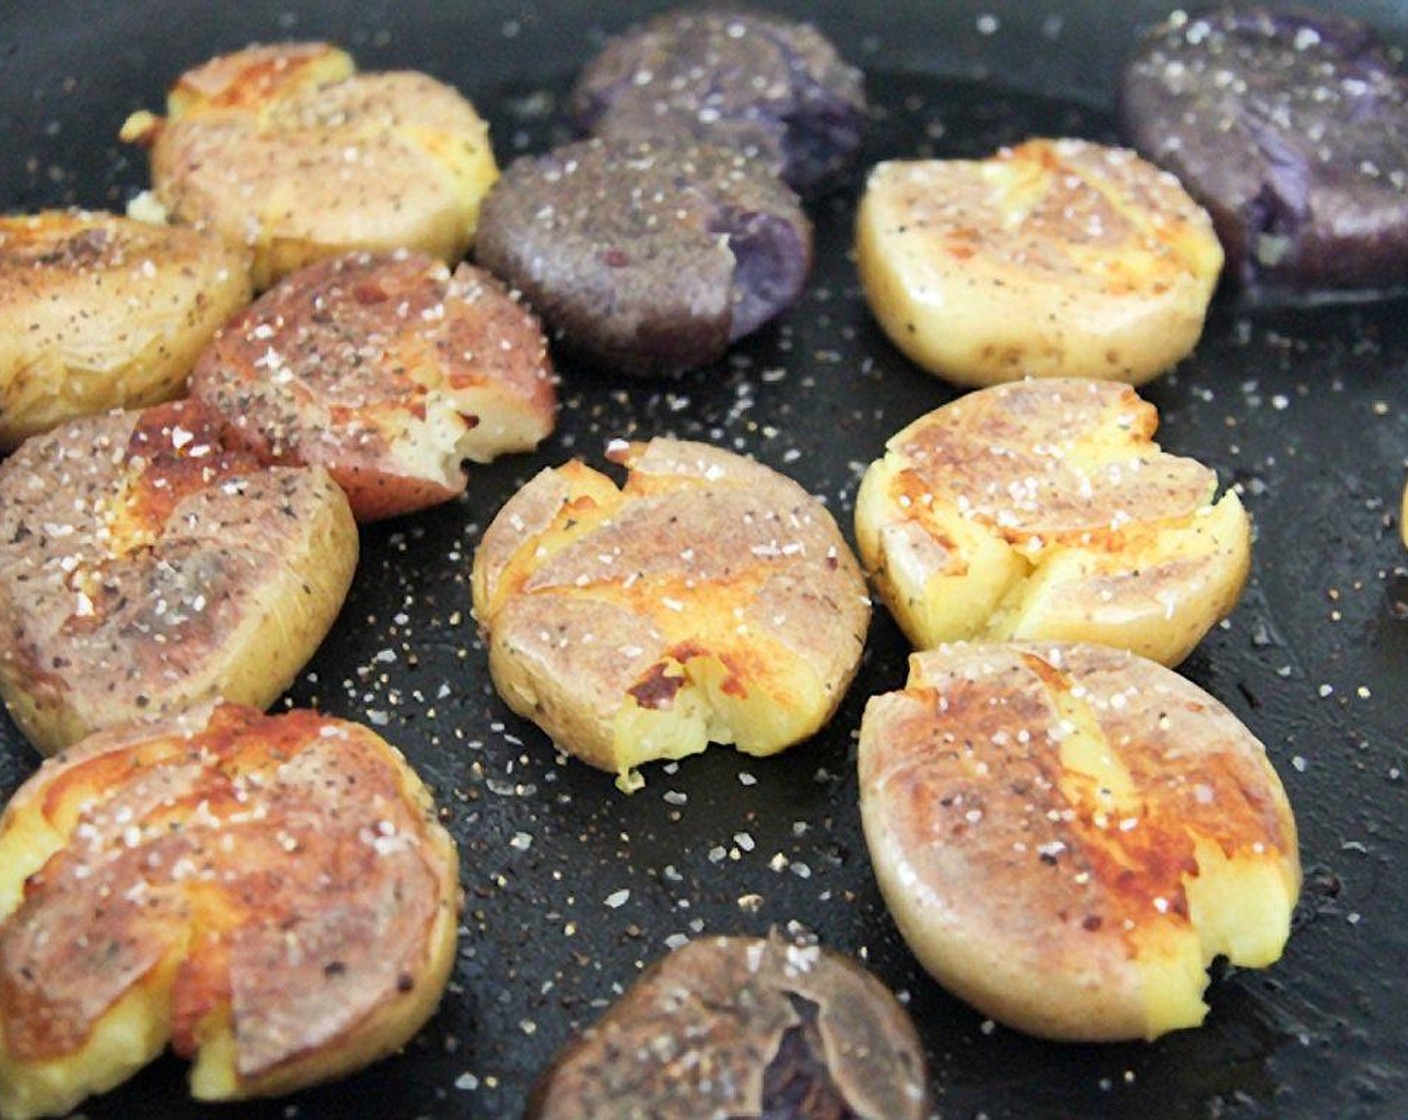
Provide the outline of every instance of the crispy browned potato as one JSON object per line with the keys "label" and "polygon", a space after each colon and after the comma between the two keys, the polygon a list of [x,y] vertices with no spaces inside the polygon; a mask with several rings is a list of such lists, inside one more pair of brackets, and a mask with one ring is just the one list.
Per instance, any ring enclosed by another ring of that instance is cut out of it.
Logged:
{"label": "crispy browned potato", "polygon": [[458,897],[456,850],[423,786],[398,752],[364,727],[301,710],[270,718],[251,708],[220,704],[98,733],[45,764],[17,793],[0,819],[0,1111],[11,1120],[66,1112],[88,1095],[114,1087],[170,1046],[193,1061],[192,1092],[203,1100],[228,1100],[282,1093],[348,1073],[400,1047],[434,1011],[453,965]]}
{"label": "crispy browned potato", "polygon": [[358,552],[357,531],[345,496],[322,468],[262,468],[248,454],[226,450],[219,441],[219,418],[193,401],[75,421],[28,441],[0,467],[0,661],[0,694],[19,728],[42,753],[51,753],[93,732],[144,714],[167,713],[214,696],[265,707],[285,689],[331,627],[350,584]]}
{"label": "crispy browned potato", "polygon": [[363,521],[402,514],[450,499],[465,489],[464,459],[485,462],[504,452],[532,450],[555,424],[556,396],[546,341],[533,314],[488,274],[465,263],[454,270],[423,254],[400,251],[388,254],[351,253],[315,264],[287,276],[224,329],[196,364],[190,391],[225,417],[227,439],[271,463],[323,465],[347,493],[357,519]]}
{"label": "crispy browned potato", "polygon": [[1130,654],[1093,645],[1006,643],[949,647],[912,655],[906,689],[871,699],[862,722],[859,759],[863,825],[877,878],[900,930],[919,960],[941,983],[994,1019],[1030,1033],[1061,1039],[1107,1040],[1149,1038],[1203,1021],[1207,965],[1219,954],[1247,968],[1267,966],[1282,954],[1300,882],[1295,823],[1286,796],[1260,742],[1218,701],[1171,671]]}
{"label": "crispy browned potato", "polygon": [[167,118],[140,111],[125,122],[121,138],[150,145],[154,200],[176,221],[209,226],[253,250],[253,281],[258,290],[305,264],[349,250],[418,249],[453,265],[473,241],[481,198],[498,175],[485,124],[456,90],[418,72],[357,73],[350,55],[325,43],[283,43],[250,48],[218,57],[182,75],[169,94]]}
{"label": "crispy browned potato", "polygon": [[1131,650],[1169,665],[1176,664],[1236,605],[1250,569],[1250,521],[1235,492],[1215,501],[1216,474],[1194,460],[1164,453],[1153,440],[1157,411],[1124,384],[1060,379],[998,386],[967,395],[918,419],[890,440],[884,457],[871,465],[857,494],[856,529],[860,553],[878,592],[915,645],[924,648],[956,640],[1026,638],[1091,641]]}
{"label": "crispy browned potato", "polygon": [[1089,377],[1143,384],[1189,354],[1201,333],[1205,314],[1224,258],[1209,218],[1172,177],[1128,151],[1077,140],[1037,139],[982,161],[895,161],[878,164],[869,178],[857,217],[857,262],[866,300],[891,341],[922,367],[962,386],[982,386],[1032,377]]}
{"label": "crispy browned potato", "polygon": [[182,395],[192,363],[218,327],[251,298],[247,254],[210,232],[148,224],[105,213],[46,211],[34,215],[0,216],[0,450],[11,450],[26,438],[71,419],[118,407],[141,408]]}
{"label": "crispy browned potato", "polygon": [[564,1047],[538,1081],[526,1113],[527,1120],[693,1120],[703,1117],[726,1117],[736,1120],[922,1120],[930,1114],[923,1050],[908,1016],[888,990],[860,966],[836,952],[757,938],[715,937],[694,941],[671,954],[638,979],[596,1024]]}
{"label": "crispy browned potato", "polygon": [[814,733],[834,712],[859,663],[870,613],[862,575],[830,514],[796,483],[760,464],[701,443],[658,439],[614,446],[608,456],[631,470],[623,488],[577,460],[540,473],[507,503],[488,527],[475,556],[472,579],[475,614],[489,639],[491,673],[500,694],[512,710],[536,722],[563,748],[594,766],[616,773],[622,789],[639,788],[641,763],[696,753],[715,740],[755,755],[773,754]]}

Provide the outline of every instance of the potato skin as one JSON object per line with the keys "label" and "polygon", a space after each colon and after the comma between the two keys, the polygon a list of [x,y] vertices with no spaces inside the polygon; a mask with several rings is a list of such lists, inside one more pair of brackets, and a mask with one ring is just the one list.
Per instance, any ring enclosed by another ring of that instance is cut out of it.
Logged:
{"label": "potato skin", "polygon": [[546,342],[535,316],[488,274],[466,263],[453,270],[426,254],[399,251],[385,254],[349,253],[314,264],[285,277],[221,331],[191,373],[191,394],[221,413],[226,440],[269,463],[324,466],[346,493],[359,522],[401,515],[451,499],[466,488],[463,460],[487,461],[504,452],[530,450],[551,432],[556,418],[556,390]]}
{"label": "potato skin", "polygon": [[867,119],[861,72],[843,61],[834,47],[815,27],[762,12],[707,8],[666,12],[615,37],[582,71],[571,93],[569,109],[580,131],[597,136],[636,140],[683,136],[735,149],[763,162],[794,189],[805,194],[824,188],[852,162],[859,148]]}
{"label": "potato skin", "polygon": [[13,450],[25,439],[72,419],[116,408],[141,408],[181,396],[195,358],[223,322],[250,300],[249,261],[242,249],[207,231],[153,225],[110,214],[78,211],[47,211],[32,215],[0,217],[0,450]]}
{"label": "potato skin", "polygon": [[609,454],[631,469],[623,488],[577,461],[538,474],[499,511],[480,542],[471,572],[475,615],[488,637],[491,673],[500,695],[513,710],[539,724],[560,746],[592,765],[616,773],[622,789],[637,787],[639,763],[698,752],[711,741],[728,742],[753,755],[773,754],[813,734],[833,714],[858,666],[870,614],[859,567],[827,511],[792,480],[740,456],[691,441],[657,439],[645,444],[619,444]]}
{"label": "potato skin", "polygon": [[456,850],[423,786],[398,753],[366,728],[301,710],[270,718],[253,709],[219,703],[193,708],[169,719],[137,721],[90,737],[47,763],[20,789],[0,819],[0,1107],[13,1118],[59,1113],[128,1076],[167,1045],[194,1062],[192,1089],[202,1099],[227,1100],[286,1092],[349,1072],[401,1046],[433,1011],[453,965],[458,897]]}
{"label": "potato skin", "polygon": [[1194,349],[1224,259],[1209,218],[1171,177],[1127,151],[1069,139],[1035,139],[982,161],[889,161],[872,169],[856,217],[857,264],[866,302],[890,340],[922,368],[963,387],[982,387],[1026,378],[1087,377],[1142,384],[1168,369]]}
{"label": "potato skin", "polygon": [[614,370],[647,376],[696,368],[722,358],[730,344],[786,311],[799,299],[812,262],[812,227],[795,194],[758,164],[731,149],[664,138],[649,141],[587,140],[514,161],[486,198],[475,253],[476,261],[525,295],[561,345],[581,360]]}
{"label": "potato skin", "polygon": [[150,144],[153,188],[158,201],[179,222],[209,226],[253,250],[253,282],[258,291],[305,264],[351,250],[417,249],[454,265],[473,241],[481,198],[498,175],[484,122],[457,90],[414,71],[358,74],[349,55],[324,43],[285,43],[251,48],[215,58],[181,77],[170,94],[166,119],[138,113],[124,125],[123,138]]}
{"label": "potato skin", "polygon": [[193,402],[173,402],[140,412],[112,413],[71,423],[28,441],[0,467],[0,616],[8,621],[0,637],[0,693],[18,726],[41,753],[50,754],[100,728],[143,715],[169,712],[215,695],[264,708],[284,690],[332,625],[350,584],[358,551],[357,530],[344,495],[322,469],[262,468],[250,457],[221,447],[218,417]]}
{"label": "potato skin", "polygon": [[741,1120],[920,1120],[930,1114],[922,1048],[907,1015],[886,988],[853,961],[833,951],[789,945],[777,938],[715,937],[693,941],[655,964],[595,1024],[562,1048],[535,1086],[524,1120],[691,1120],[722,1115]]}
{"label": "potato skin", "polygon": [[1368,24],[1338,16],[1246,6],[1176,14],[1149,32],[1126,64],[1118,94],[1122,133],[1148,158],[1174,173],[1211,213],[1235,280],[1254,292],[1293,295],[1327,290],[1392,288],[1408,282],[1408,81],[1393,53]]}
{"label": "potato skin", "polygon": [[943,985],[994,1019],[1044,1038],[1098,1041],[1147,1038],[1202,1022],[1206,967],[1218,953],[1247,966],[1264,967],[1280,957],[1301,880],[1294,816],[1263,747],[1221,703],[1171,671],[1128,653],[1077,643],[987,643],[949,646],[912,655],[906,688],[870,699],[862,722],[859,752],[862,822],[880,888],[912,952]]}
{"label": "potato skin", "polygon": [[1055,379],[997,386],[971,393],[918,419],[888,441],[886,454],[869,467],[856,498],[856,532],[860,553],[873,584],[913,643],[921,649],[961,640],[1022,638],[1099,642],[1173,665],[1184,659],[1213,625],[1234,609],[1249,574],[1251,554],[1251,522],[1234,492],[1214,501],[1217,476],[1200,462],[1163,452],[1154,441],[1158,413],[1127,386],[1098,381]]}

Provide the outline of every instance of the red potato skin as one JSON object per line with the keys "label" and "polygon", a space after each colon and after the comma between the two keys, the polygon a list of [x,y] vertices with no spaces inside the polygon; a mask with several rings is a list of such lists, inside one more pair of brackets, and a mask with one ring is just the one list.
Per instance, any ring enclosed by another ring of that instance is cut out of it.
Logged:
{"label": "red potato skin", "polygon": [[407,514],[454,498],[467,487],[462,458],[485,459],[500,451],[527,450],[552,430],[556,413],[555,379],[545,340],[533,314],[490,276],[468,264],[451,271],[423,253],[352,253],[316,264],[288,276],[228,324],[196,364],[190,392],[224,416],[224,438],[270,464],[324,466],[347,493],[358,522],[367,522]]}

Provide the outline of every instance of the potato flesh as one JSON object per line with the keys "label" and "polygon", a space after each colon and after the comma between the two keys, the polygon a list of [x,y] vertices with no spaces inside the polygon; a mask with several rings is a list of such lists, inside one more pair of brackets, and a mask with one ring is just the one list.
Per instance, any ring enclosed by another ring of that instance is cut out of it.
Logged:
{"label": "potato flesh", "polygon": [[[454,961],[456,857],[452,840],[435,823],[429,795],[391,747],[362,729],[303,712],[268,720],[252,710],[218,705],[165,724],[135,725],[88,740],[45,768],[15,795],[0,827],[0,927],[4,937],[4,983],[14,985],[15,1003],[0,1006],[0,1110],[15,1117],[58,1113],[124,1080],[171,1045],[194,1059],[191,1087],[199,1099],[224,1100],[286,1092],[357,1069],[404,1043],[433,1011]],[[54,914],[86,914],[92,906],[91,936],[121,938],[140,955],[159,945],[151,966],[123,966],[116,977],[95,944],[59,945],[51,933]],[[116,925],[103,921],[104,895],[83,896],[83,884],[99,884],[116,900],[142,890],[151,906],[139,903]],[[21,965],[34,965],[42,983],[26,980]],[[150,845],[151,855],[129,855],[133,845]],[[338,973],[323,967],[329,958],[343,963]],[[373,842],[367,820],[379,821]]]}
{"label": "potato flesh", "polygon": [[[962,489],[968,485],[1005,493],[1031,482],[1021,469],[995,466],[990,474],[947,484],[933,465],[921,468],[911,461],[907,435],[940,423],[941,408],[893,438],[885,455],[868,469],[857,496],[856,528],[861,557],[902,628],[919,649],[964,640],[1044,639],[1094,642],[1126,649],[1171,666],[1184,659],[1210,627],[1233,609],[1247,577],[1250,559],[1250,521],[1233,491],[1212,502],[1216,479],[1206,472],[1207,498],[1145,513],[1138,508],[1125,509],[1111,498],[1105,524],[1078,532],[1054,522],[1048,532],[1039,509],[1024,522],[1002,505],[979,509]],[[1064,486],[1086,488],[1097,511],[1103,507],[1103,481],[1111,470],[1152,473],[1188,461],[1165,455],[1145,437],[1130,433],[1126,409],[1111,407],[1082,430],[1051,433],[1050,456],[1071,474]]]}
{"label": "potato flesh", "polygon": [[562,747],[593,765],[616,773],[623,789],[639,788],[638,765],[655,758],[678,758],[718,741],[755,755],[772,754],[813,733],[830,715],[853,674],[869,611],[860,574],[830,516],[794,483],[754,463],[700,444],[660,439],[622,453],[632,470],[623,490],[578,461],[539,475],[499,512],[476,553],[472,582],[476,617],[489,633],[491,674],[500,693],[516,712],[539,723]]}
{"label": "potato flesh", "polygon": [[247,261],[241,252],[208,233],[151,225],[108,214],[64,211],[0,219],[0,443],[0,449],[12,449],[25,439],[75,418],[122,407],[141,408],[180,396],[197,355],[225,320],[251,298]]}
{"label": "potato flesh", "polygon": [[77,1051],[46,1063],[17,1062],[7,1053],[3,1034],[0,1030],[0,1113],[11,1120],[66,1114],[88,1096],[112,1089],[157,1058],[165,1049],[170,1033],[170,995],[179,954],[174,953],[115,1003],[96,1024],[85,1044]]}
{"label": "potato flesh", "polygon": [[412,72],[358,74],[349,55],[326,44],[275,44],[220,56],[182,76],[170,94],[165,122],[145,112],[132,115],[122,130],[122,139],[151,143],[154,189],[159,202],[179,221],[210,225],[253,250],[253,280],[257,290],[309,263],[353,249],[417,248],[452,264],[463,256],[475,234],[480,200],[499,175],[484,122],[454,89]]}
{"label": "potato flesh", "polygon": [[[1297,884],[1276,860],[1262,859],[1256,851],[1226,856],[1217,840],[1197,836],[1192,847],[1196,871],[1182,875],[1181,884],[1187,900],[1188,922],[1159,924],[1141,931],[1136,939],[1139,949],[1132,963],[1137,976],[1145,1023],[1145,1037],[1152,1039],[1168,1031],[1200,1025],[1208,1010],[1201,997],[1208,983],[1207,967],[1221,954],[1237,966],[1261,968],[1278,960],[1288,937]],[[1138,783],[1085,704],[1067,694],[1054,696],[1066,729],[1059,746],[1062,791],[1071,805],[1096,805],[1090,816],[1099,829],[1118,828],[1123,821],[1139,820],[1145,801]]]}
{"label": "potato flesh", "polygon": [[1114,650],[1074,644],[1012,643],[953,647],[913,655],[906,690],[871,699],[861,728],[860,757],[862,820],[882,892],[915,956],[944,985],[995,1019],[1044,1037],[1092,1040],[1149,1038],[1203,1021],[1207,966],[1217,954],[1250,968],[1276,961],[1286,941],[1300,880],[1293,816],[1263,750],[1224,708],[1165,669]]}
{"label": "potato flesh", "polygon": [[981,162],[955,161],[882,162],[872,173],[859,208],[856,231],[858,267],[867,302],[890,339],[919,365],[960,385],[987,385],[1029,377],[1095,377],[1142,384],[1185,356],[1196,343],[1223,258],[1209,219],[1171,179],[1127,152],[1074,141],[1035,140]]}

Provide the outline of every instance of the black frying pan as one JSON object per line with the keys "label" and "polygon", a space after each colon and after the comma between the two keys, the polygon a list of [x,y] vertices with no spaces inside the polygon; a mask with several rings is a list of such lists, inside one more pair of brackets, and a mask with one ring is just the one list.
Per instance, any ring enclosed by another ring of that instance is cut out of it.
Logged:
{"label": "black frying pan", "polygon": [[[580,453],[597,462],[608,438],[673,433],[743,449],[821,494],[848,528],[858,473],[898,427],[955,395],[901,358],[866,317],[847,255],[859,174],[815,207],[819,263],[802,307],[716,368],[666,382],[619,381],[565,367],[560,430],[539,453],[476,470],[465,501],[365,532],[363,564],[340,622],[288,700],[372,723],[402,748],[437,791],[462,849],[467,905],[452,992],[407,1052],[341,1084],[237,1110],[252,1117],[517,1117],[531,1080],[557,1047],[678,938],[703,931],[806,934],[862,958],[908,1001],[929,1050],[937,1102],[943,1117],[1387,1117],[1408,1115],[1408,749],[1408,575],[1395,517],[1408,453],[1408,300],[1306,310],[1248,311],[1223,292],[1195,357],[1147,391],[1163,412],[1163,441],[1239,484],[1259,530],[1254,578],[1242,607],[1185,663],[1184,672],[1230,705],[1266,742],[1298,811],[1307,881],[1288,953],[1272,970],[1218,975],[1206,1026],[1146,1045],[1054,1046],[995,1027],[944,993],[914,965],[877,896],[859,830],[852,745],[865,697],[903,682],[907,646],[879,611],[860,675],[834,722],[818,738],[775,759],[756,762],[719,748],[667,772],[652,767],[645,791],[623,798],[604,775],[559,758],[539,731],[509,715],[493,694],[468,611],[467,568],[482,527],[518,484],[541,466]],[[145,181],[145,162],[113,139],[130,109],[159,106],[166,83],[188,65],[255,39],[326,37],[350,46],[365,68],[416,67],[459,85],[490,120],[501,161],[562,139],[559,96],[603,36],[662,4],[301,2],[7,3],[0,20],[0,205],[13,210],[74,203],[119,208]],[[1113,139],[1110,100],[1118,64],[1139,26],[1167,13],[1162,3],[912,0],[866,11],[830,0],[775,6],[816,20],[867,73],[877,115],[864,156],[978,155],[1034,132]],[[187,1102],[179,1063],[167,1059],[83,1111],[90,1117],[213,1115]],[[0,726],[0,794],[8,795],[38,760],[7,722]],[[1398,0],[1314,4],[1364,16],[1408,44],[1408,12]]]}

